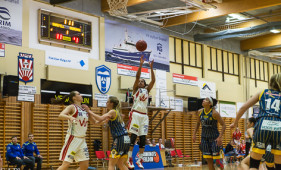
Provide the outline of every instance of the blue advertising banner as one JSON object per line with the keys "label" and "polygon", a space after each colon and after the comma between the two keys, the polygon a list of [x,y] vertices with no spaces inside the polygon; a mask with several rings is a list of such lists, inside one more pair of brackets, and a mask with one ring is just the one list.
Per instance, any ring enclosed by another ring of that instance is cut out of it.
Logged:
{"label": "blue advertising banner", "polygon": [[[150,147],[149,145],[146,145],[145,148],[143,155],[143,165],[144,169],[151,169],[160,168],[164,168],[161,156],[159,147],[158,146],[154,147]],[[138,154],[137,154],[139,150],[139,145],[135,145],[132,154],[133,161],[135,168],[135,170],[138,169],[140,169],[137,165],[136,163],[139,158]]]}
{"label": "blue advertising banner", "polygon": [[[105,61],[134,66],[139,66],[139,61],[142,54],[146,60],[146,61],[142,67],[149,68],[148,62],[154,60],[154,68],[157,69],[164,70],[169,72],[169,36],[164,34],[143,29],[129,25],[110,20],[105,20]],[[147,48],[145,51],[141,52],[136,49],[136,43],[140,40],[144,40],[147,44]]]}

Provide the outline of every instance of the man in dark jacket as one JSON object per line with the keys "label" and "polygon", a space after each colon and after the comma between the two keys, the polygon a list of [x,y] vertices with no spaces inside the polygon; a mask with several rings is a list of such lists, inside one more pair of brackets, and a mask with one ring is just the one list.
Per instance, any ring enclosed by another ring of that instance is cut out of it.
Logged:
{"label": "man in dark jacket", "polygon": [[17,137],[15,136],[11,137],[12,141],[11,143],[7,145],[6,149],[7,151],[6,156],[7,160],[11,162],[12,164],[16,164],[17,166],[17,168],[21,168],[22,164],[25,163],[26,167],[25,165],[24,170],[30,169],[32,170],[34,169],[34,165],[32,161],[28,157],[24,156],[21,148],[20,144],[17,143]]}
{"label": "man in dark jacket", "polygon": [[[22,149],[24,156],[28,157],[31,161],[32,159],[33,164],[37,163],[37,170],[41,170],[42,161],[42,157],[39,152],[39,151],[35,142],[33,142],[34,136],[32,133],[29,133],[28,136],[28,141],[23,144]],[[36,156],[34,156],[34,152],[35,152]]]}

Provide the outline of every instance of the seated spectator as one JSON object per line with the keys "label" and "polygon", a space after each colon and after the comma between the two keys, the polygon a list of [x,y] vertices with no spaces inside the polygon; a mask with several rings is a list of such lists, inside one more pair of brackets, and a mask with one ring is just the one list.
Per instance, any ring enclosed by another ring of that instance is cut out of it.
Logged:
{"label": "seated spectator", "polygon": [[151,147],[155,147],[156,145],[155,139],[152,139],[152,141],[150,145]]}
{"label": "seated spectator", "polygon": [[[33,142],[34,136],[32,133],[29,133],[28,136],[28,141],[23,144],[22,149],[24,156],[28,157],[29,159],[33,161],[33,164],[37,163],[37,170],[41,170],[42,161],[42,157],[39,152],[39,151],[35,142]],[[36,155],[34,158],[34,151]]]}
{"label": "seated spectator", "polygon": [[245,140],[242,140],[242,144],[241,142],[240,147],[239,153],[241,154],[245,154],[246,152],[246,147]]}
{"label": "seated spectator", "polygon": [[225,154],[232,156],[234,156],[234,157],[236,161],[237,152],[233,146],[234,144],[234,142],[235,141],[231,140],[226,147],[225,152]]}
{"label": "seated spectator", "polygon": [[34,165],[33,161],[28,158],[29,157],[24,156],[22,150],[20,146],[21,145],[17,143],[17,137],[15,136],[11,137],[12,141],[10,144],[8,144],[6,148],[7,152],[7,160],[11,162],[13,164],[17,165],[17,168],[21,168],[21,167],[24,162],[26,166],[25,165],[24,170],[30,169],[32,170],[34,169]]}
{"label": "seated spectator", "polygon": [[159,138],[158,141],[159,142],[155,145],[159,146],[160,151],[161,149],[165,149],[164,145],[162,143],[162,138]]}
{"label": "seated spectator", "polygon": [[151,143],[150,139],[148,137],[146,140],[146,145],[150,145]]}

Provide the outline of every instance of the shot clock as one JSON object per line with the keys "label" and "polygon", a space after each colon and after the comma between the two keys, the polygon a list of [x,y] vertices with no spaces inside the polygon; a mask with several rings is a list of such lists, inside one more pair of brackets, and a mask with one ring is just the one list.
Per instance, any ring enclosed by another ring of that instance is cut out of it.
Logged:
{"label": "shot clock", "polygon": [[49,11],[47,11],[40,9],[39,12],[39,18],[40,23],[39,30],[40,41],[53,43],[57,43],[66,45],[75,46],[79,48],[82,48],[91,49],[92,45],[91,38],[91,22],[84,21],[79,19],[76,19],[69,17],[53,13]]}

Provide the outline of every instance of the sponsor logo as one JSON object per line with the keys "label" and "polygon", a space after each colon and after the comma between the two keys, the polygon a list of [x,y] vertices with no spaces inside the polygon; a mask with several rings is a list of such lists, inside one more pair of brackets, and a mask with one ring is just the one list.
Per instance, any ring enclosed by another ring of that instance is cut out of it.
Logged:
{"label": "sponsor logo", "polygon": [[11,25],[11,22],[9,21],[11,18],[11,16],[9,10],[7,8],[0,6],[0,28],[3,28],[10,29]]}
{"label": "sponsor logo", "polygon": [[111,85],[111,69],[110,69],[104,65],[102,65],[97,67],[96,68],[96,83],[99,90],[102,94],[106,94],[109,90]]}
{"label": "sponsor logo", "polygon": [[205,82],[203,85],[203,88],[201,89],[206,90],[207,89],[211,91],[211,90],[207,84]]}
{"label": "sponsor logo", "polygon": [[[143,154],[143,162],[146,163],[159,163],[160,159],[160,158],[159,154],[155,151],[145,151]],[[139,158],[139,153],[138,153],[135,158],[136,160],[137,162]]]}
{"label": "sponsor logo", "polygon": [[133,127],[138,128],[140,127],[136,124],[133,124]]}

